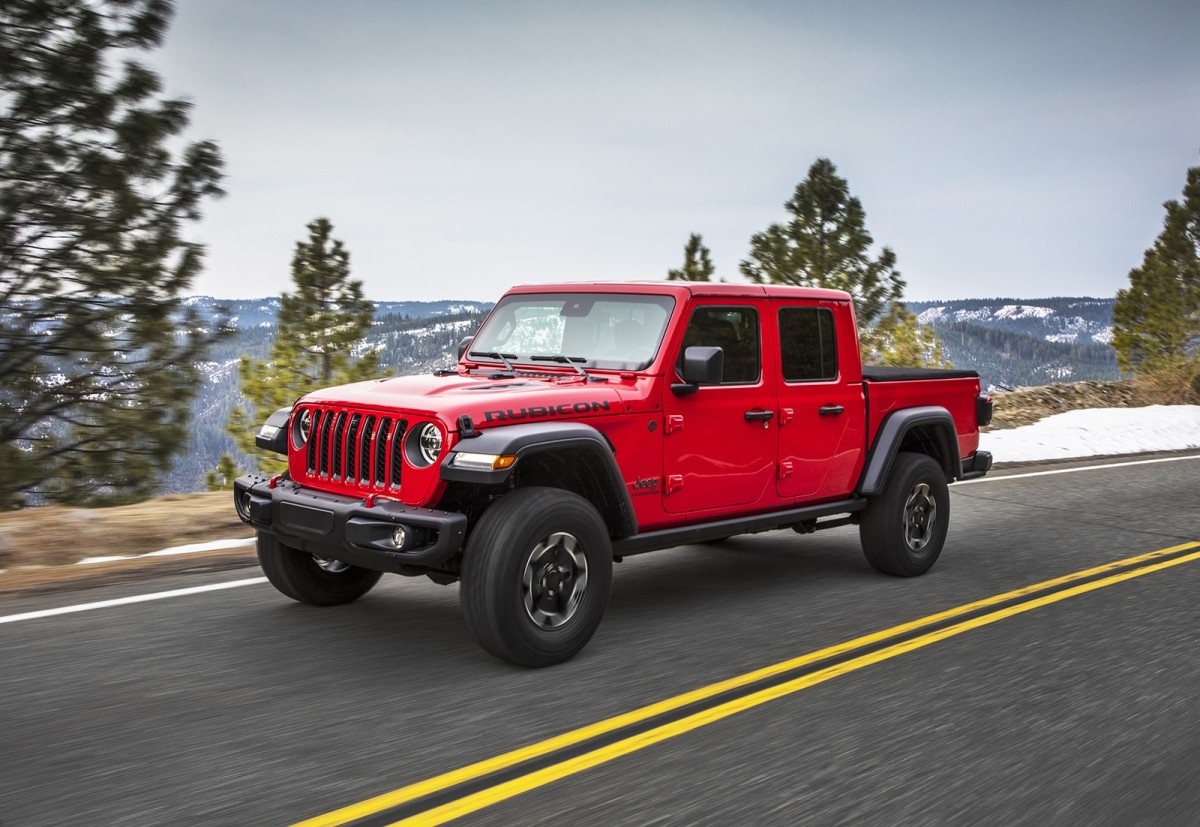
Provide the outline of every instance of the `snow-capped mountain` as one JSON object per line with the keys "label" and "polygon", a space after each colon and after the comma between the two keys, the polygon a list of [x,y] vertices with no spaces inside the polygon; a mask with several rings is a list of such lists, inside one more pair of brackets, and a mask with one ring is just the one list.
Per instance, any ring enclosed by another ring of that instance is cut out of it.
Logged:
{"label": "snow-capped mountain", "polygon": [[979,370],[985,387],[1012,387],[1042,385],[1050,382],[1116,379],[1120,376],[1111,342],[1113,298],[1056,297],[1043,299],[998,298],[907,303],[908,309],[917,314],[919,323],[932,326],[942,341],[945,354],[955,366]]}
{"label": "snow-capped mountain", "polygon": [[1081,298],[1054,298],[1034,300],[996,299],[937,302],[910,302],[907,307],[918,315],[919,323],[942,327],[957,322],[968,323],[1025,334],[1048,341],[1069,344],[1097,343],[1106,345],[1111,342],[1113,299]]}

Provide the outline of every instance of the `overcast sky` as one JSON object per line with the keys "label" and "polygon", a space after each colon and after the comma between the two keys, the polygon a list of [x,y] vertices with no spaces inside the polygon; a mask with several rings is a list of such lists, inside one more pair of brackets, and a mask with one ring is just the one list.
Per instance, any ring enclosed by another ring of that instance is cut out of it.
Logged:
{"label": "overcast sky", "polygon": [[1200,164],[1200,2],[802,2],[435,2],[181,0],[165,46],[155,57],[169,92],[195,103],[189,138],[215,138],[225,156],[228,196],[210,204],[194,235],[208,244],[207,266],[194,291],[227,298],[273,295],[289,288],[291,251],[313,217],[327,216],[350,251],[353,272],[372,299],[494,299],[513,283],[661,278],[680,263],[688,233],[702,233],[721,277],[737,282],[750,235],[787,216],[782,206],[816,157],[829,157],[863,203],[875,244],[893,247],[911,299],[1115,294],[1162,227],[1162,201],[1179,196],[1188,167]]}

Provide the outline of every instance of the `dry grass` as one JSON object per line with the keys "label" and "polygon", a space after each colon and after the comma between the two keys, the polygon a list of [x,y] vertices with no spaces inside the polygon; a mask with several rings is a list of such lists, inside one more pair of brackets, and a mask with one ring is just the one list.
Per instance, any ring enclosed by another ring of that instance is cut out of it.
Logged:
{"label": "dry grass", "polygon": [[1193,362],[1173,367],[1160,369],[1149,373],[1139,374],[1133,381],[1138,393],[1146,400],[1146,404],[1181,405],[1200,404],[1200,362]]}
{"label": "dry grass", "polygon": [[990,430],[1018,427],[1036,422],[1048,416],[1072,410],[1095,408],[1117,408],[1138,407],[1154,404],[1133,380],[1115,381],[1088,381],[1073,383],[1059,383],[993,394],[994,414]]}
{"label": "dry grass", "polygon": [[98,509],[87,509],[50,506],[0,513],[0,569],[16,570],[24,567],[68,565],[86,557],[142,554],[168,547],[227,538],[253,537],[253,532],[236,517],[230,491],[169,496],[132,505]]}

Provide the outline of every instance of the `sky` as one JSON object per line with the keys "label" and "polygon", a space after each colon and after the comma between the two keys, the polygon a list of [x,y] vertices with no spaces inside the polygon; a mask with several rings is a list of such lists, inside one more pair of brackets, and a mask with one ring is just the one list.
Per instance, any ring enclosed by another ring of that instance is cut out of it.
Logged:
{"label": "sky", "polygon": [[153,57],[168,94],[193,102],[189,139],[214,138],[225,156],[226,197],[208,203],[191,236],[207,245],[206,269],[192,292],[230,299],[275,295],[289,288],[291,253],[314,217],[327,216],[350,252],[352,272],[373,300],[495,299],[515,283],[663,278],[681,263],[688,234],[701,233],[720,277],[736,282],[752,234],[788,217],[783,206],[816,158],[830,158],[864,206],[870,235],[895,251],[909,299],[1114,295],[1162,228],[1163,201],[1179,197],[1188,167],[1200,164],[1200,6],[1196,0],[1057,2],[738,2],[410,2],[406,0],[180,0],[164,46]]}

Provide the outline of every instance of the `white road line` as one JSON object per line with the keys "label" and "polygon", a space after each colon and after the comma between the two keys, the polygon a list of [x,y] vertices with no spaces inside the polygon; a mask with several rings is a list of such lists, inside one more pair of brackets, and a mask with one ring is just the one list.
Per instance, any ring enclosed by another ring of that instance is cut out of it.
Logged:
{"label": "white road line", "polygon": [[0,624],[16,622],[137,603],[171,598],[219,590],[266,583],[265,576],[226,582],[125,597],[4,616],[0,616]]}
{"label": "white road line", "polygon": [[1042,476],[1072,473],[1123,467],[1200,459],[1200,455],[1191,455],[1189,456],[1159,458],[1147,460],[1131,461],[1090,466],[1015,474],[1000,476],[991,476],[954,483],[951,489],[964,485],[993,482]]}

